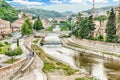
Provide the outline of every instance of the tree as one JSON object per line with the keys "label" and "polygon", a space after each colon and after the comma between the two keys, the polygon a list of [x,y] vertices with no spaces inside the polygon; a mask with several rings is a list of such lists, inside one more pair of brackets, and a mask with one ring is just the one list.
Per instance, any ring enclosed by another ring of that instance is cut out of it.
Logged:
{"label": "tree", "polygon": [[17,39],[17,46],[19,46],[19,39]]}
{"label": "tree", "polygon": [[100,22],[100,27],[101,25],[101,23],[105,20],[107,20],[107,16],[103,15],[95,17],[95,21],[96,20]]}
{"label": "tree", "polygon": [[31,24],[29,17],[28,20],[27,18],[25,22],[28,24],[29,29],[31,29],[32,31],[33,27],[32,22]]}
{"label": "tree", "polygon": [[13,63],[15,56],[21,55],[22,53],[22,49],[19,47],[15,48],[17,49],[7,51],[5,54],[6,55],[10,57],[11,57],[12,63]]}
{"label": "tree", "polygon": [[29,19],[26,19],[22,26],[22,27],[21,31],[22,35],[29,35],[33,33],[32,26],[32,24]]}
{"label": "tree", "polygon": [[88,18],[82,18],[76,23],[77,25],[76,24],[75,28],[72,33],[77,37],[81,38],[82,39],[92,39],[93,36],[92,33],[95,28],[95,26],[93,22],[93,17],[91,16]]}
{"label": "tree", "polygon": [[39,30],[44,29],[42,22],[39,18],[39,15],[38,18],[35,22],[33,26],[33,27],[35,30]]}
{"label": "tree", "polygon": [[115,20],[116,20],[115,16],[114,9],[111,9],[111,10],[108,20],[106,27],[106,41],[109,42],[116,42],[117,41],[116,30],[116,24]]}
{"label": "tree", "polygon": [[71,17],[69,18],[68,19],[65,23],[66,27],[68,27],[69,30],[72,30],[74,25],[72,18]]}

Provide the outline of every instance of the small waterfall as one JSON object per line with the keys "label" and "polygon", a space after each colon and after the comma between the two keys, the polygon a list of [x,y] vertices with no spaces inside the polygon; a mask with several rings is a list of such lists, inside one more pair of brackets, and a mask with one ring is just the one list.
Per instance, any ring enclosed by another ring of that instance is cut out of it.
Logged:
{"label": "small waterfall", "polygon": [[103,63],[98,63],[100,64],[95,64],[92,66],[92,70],[91,74],[97,78],[101,80],[108,80],[107,77],[107,76],[104,69]]}

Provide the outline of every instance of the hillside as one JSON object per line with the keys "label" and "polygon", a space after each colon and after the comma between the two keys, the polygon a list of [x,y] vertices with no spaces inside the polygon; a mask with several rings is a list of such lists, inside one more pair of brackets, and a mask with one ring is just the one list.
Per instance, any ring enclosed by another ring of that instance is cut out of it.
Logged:
{"label": "hillside", "polygon": [[33,14],[38,15],[43,18],[47,18],[60,17],[64,17],[61,13],[54,11],[50,11],[36,8],[18,8],[18,10],[26,13],[30,13]]}
{"label": "hillside", "polygon": [[17,11],[6,2],[4,0],[2,1],[0,0],[0,18],[4,19],[5,20],[11,21],[12,22],[18,18],[18,14]]}
{"label": "hillside", "polygon": [[[117,7],[115,6],[110,6],[106,7],[98,8],[95,9],[96,13],[109,11],[111,9]],[[82,12],[88,12],[86,13],[91,14],[92,10],[90,9]]]}

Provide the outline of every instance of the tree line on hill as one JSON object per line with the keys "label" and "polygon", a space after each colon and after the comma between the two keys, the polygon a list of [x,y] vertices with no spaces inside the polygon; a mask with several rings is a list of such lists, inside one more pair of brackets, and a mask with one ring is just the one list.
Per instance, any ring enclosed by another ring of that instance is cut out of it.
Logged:
{"label": "tree line on hill", "polygon": [[1,0],[0,3],[0,18],[8,21],[12,22],[18,19],[18,14],[17,10],[16,10],[12,7],[6,2],[4,1],[6,0]]}

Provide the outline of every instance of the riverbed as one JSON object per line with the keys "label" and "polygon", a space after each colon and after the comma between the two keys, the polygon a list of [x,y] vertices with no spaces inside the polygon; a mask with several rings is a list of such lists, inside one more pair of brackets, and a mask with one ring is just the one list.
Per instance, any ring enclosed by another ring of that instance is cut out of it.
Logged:
{"label": "riverbed", "polygon": [[69,65],[73,68],[78,69],[76,68],[83,69],[84,72],[86,72],[86,71],[91,75],[101,80],[120,80],[120,65],[111,61],[105,60],[101,58],[97,58],[96,56],[87,55],[83,53],[80,53],[76,51],[63,47],[61,41],[59,37],[59,34],[54,34],[55,33],[51,34],[47,34],[47,35],[44,40],[44,45],[43,43],[42,49],[48,54],[61,61]]}

